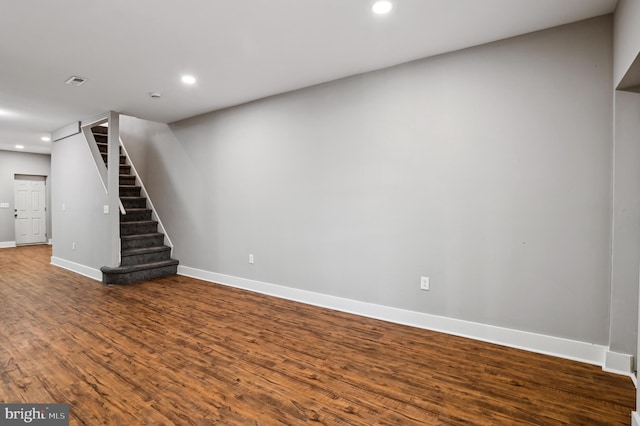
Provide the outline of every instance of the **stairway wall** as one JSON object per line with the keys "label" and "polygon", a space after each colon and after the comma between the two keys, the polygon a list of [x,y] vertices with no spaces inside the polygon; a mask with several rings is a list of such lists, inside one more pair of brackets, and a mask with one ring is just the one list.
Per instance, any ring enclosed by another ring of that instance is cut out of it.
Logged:
{"label": "stairway wall", "polygon": [[[375,304],[605,345],[609,338],[612,111],[612,28],[610,15],[312,87],[167,125],[131,119],[152,136],[143,149],[147,161],[145,184],[175,244],[175,255],[184,266]],[[431,291],[419,291],[419,276],[431,276]],[[255,265],[248,264],[248,253],[255,254]]]}
{"label": "stairway wall", "polygon": [[640,266],[640,94],[615,91],[615,143],[613,169],[612,271],[610,346],[613,351],[635,354],[637,346],[638,314],[638,289]]}
{"label": "stairway wall", "polygon": [[[99,267],[110,263],[111,251],[110,215],[103,214],[103,206],[108,205],[109,201],[99,177],[95,164],[82,133],[52,143],[51,163],[52,179],[52,225],[56,231],[53,240],[52,255],[59,264],[73,263],[96,271],[93,278],[100,279]],[[76,243],[76,250],[71,246]],[[118,214],[117,210],[113,213]]]}
{"label": "stairway wall", "polygon": [[637,24],[640,19],[640,3],[636,0],[619,0],[615,13],[614,40],[613,46],[614,50],[614,85],[616,88],[637,56],[640,52],[640,26]]}

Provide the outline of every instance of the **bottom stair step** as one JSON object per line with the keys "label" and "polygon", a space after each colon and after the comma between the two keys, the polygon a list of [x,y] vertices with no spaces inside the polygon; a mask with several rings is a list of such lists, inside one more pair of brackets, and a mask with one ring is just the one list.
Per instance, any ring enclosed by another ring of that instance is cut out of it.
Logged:
{"label": "bottom stair step", "polygon": [[155,232],[156,233],[121,236],[121,249],[124,250],[149,247],[162,246],[164,243],[164,234]]}
{"label": "bottom stair step", "polygon": [[103,279],[103,284],[126,284],[149,279],[163,277],[176,274],[179,261],[174,259],[126,266],[121,266],[114,268],[106,267],[102,267]]}
{"label": "bottom stair step", "polygon": [[121,266],[141,264],[162,261],[170,259],[171,248],[165,245],[160,246],[125,249],[121,250]]}

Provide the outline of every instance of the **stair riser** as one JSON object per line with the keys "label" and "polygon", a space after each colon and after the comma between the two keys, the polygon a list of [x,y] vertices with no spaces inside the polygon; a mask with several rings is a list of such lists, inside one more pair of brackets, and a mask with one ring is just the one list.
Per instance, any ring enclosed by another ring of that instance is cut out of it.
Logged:
{"label": "stair riser", "polygon": [[136,208],[146,208],[146,198],[142,197],[138,198],[130,199],[121,199],[123,206],[125,209]]}
{"label": "stair riser", "polygon": [[126,187],[120,186],[119,191],[120,198],[121,197],[140,197],[140,193],[141,189],[140,187]]}
{"label": "stair riser", "polygon": [[157,223],[141,224],[136,224],[124,222],[120,224],[120,232],[121,236],[134,235],[153,233],[157,232]]}
{"label": "stair riser", "polygon": [[120,218],[120,222],[122,223],[140,221],[146,221],[151,220],[151,210],[147,210],[143,211],[127,212],[126,216],[121,214]]}
{"label": "stair riser", "polygon": [[[108,146],[105,141],[105,143],[97,143],[97,145],[101,154],[104,154],[108,152]],[[119,154],[122,155],[122,147],[119,147]]]}
{"label": "stair riser", "polygon": [[111,274],[103,273],[103,284],[126,284],[138,281],[153,279],[177,274],[177,268],[176,264],[171,266],[168,266],[123,274]]}
{"label": "stair riser", "polygon": [[[126,165],[126,157],[122,155],[120,157],[120,165]],[[106,153],[101,153],[103,160],[105,163],[106,164],[108,160],[107,156],[109,155]]]}
{"label": "stair riser", "polygon": [[131,170],[131,166],[126,166],[120,165],[119,170],[119,174],[124,175],[129,175]]}
{"label": "stair riser", "polygon": [[138,264],[154,262],[166,260],[170,260],[170,249],[159,252],[150,253],[128,256],[122,256],[121,261],[121,266],[138,265]]}
{"label": "stair riser", "polygon": [[121,249],[124,250],[128,249],[141,248],[161,246],[164,244],[164,235],[159,235],[155,236],[142,238],[130,239],[121,239]]}
{"label": "stair riser", "polygon": [[121,175],[119,178],[119,184],[122,185],[135,185],[136,179],[136,177],[134,176],[129,176]]}

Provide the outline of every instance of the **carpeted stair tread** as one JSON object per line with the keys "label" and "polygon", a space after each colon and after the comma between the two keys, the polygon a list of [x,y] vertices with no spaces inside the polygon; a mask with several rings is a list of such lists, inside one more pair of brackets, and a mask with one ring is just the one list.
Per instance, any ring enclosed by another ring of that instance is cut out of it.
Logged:
{"label": "carpeted stair tread", "polygon": [[126,224],[124,223],[130,224],[145,221],[147,222],[152,220],[152,209],[139,207],[141,208],[129,208],[125,207],[125,214],[121,213],[120,218],[120,224]]}
{"label": "carpeted stair tread", "polygon": [[168,276],[176,274],[179,262],[173,258],[167,260],[145,263],[134,265],[120,266],[115,268],[105,267],[100,268],[103,273],[103,284],[127,284],[139,281]]}
{"label": "carpeted stair tread", "polygon": [[119,193],[121,197],[140,197],[141,195],[141,187],[137,185],[130,185],[124,184],[126,185],[119,185]]}
{"label": "carpeted stair tread", "polygon": [[126,211],[127,213],[131,212],[132,213],[146,211],[151,211],[151,209],[147,208],[139,208],[135,207],[137,208],[127,208]]}
{"label": "carpeted stair tread", "polygon": [[134,208],[146,208],[147,204],[146,203],[146,199],[145,197],[137,196],[139,197],[133,196],[121,196],[120,199],[125,209]]}
{"label": "carpeted stair tread", "polygon": [[120,220],[120,232],[121,236],[133,235],[142,234],[146,234],[154,232],[157,232],[157,228],[158,222],[151,220],[142,220],[126,221]]}
{"label": "carpeted stair tread", "polygon": [[126,222],[122,222],[121,225],[125,224],[130,227],[138,225],[150,225],[154,224],[157,225],[158,223],[157,221],[151,220],[145,220],[141,221],[136,221]]}
{"label": "carpeted stair tread", "polygon": [[[120,155],[119,158],[120,165],[126,165],[126,156],[124,155]],[[108,153],[106,152],[101,152],[101,155],[104,162],[107,163],[108,161]]]}
{"label": "carpeted stair tread", "polygon": [[171,259],[171,248],[163,244],[163,241],[159,241],[155,243],[157,244],[144,247],[123,248],[121,252],[121,259],[120,266],[136,265],[163,261]]}
{"label": "carpeted stair tread", "polygon": [[[105,139],[105,141],[96,140],[96,145],[97,145],[100,152],[103,153],[107,153],[108,151],[108,144]],[[122,154],[122,147],[119,147],[119,154]]]}
{"label": "carpeted stair tread", "polygon": [[121,251],[121,256],[131,256],[135,255],[151,253],[155,252],[170,251],[171,249],[169,246],[163,245],[161,246],[157,246],[141,248],[125,249]]}
{"label": "carpeted stair tread", "polygon": [[133,272],[147,270],[167,266],[177,266],[179,263],[179,261],[174,259],[168,259],[168,260],[146,263],[136,265],[120,266],[114,268],[106,267],[106,266],[101,268],[101,272],[120,274],[124,274]]}
{"label": "carpeted stair tread", "polygon": [[121,240],[129,240],[142,239],[160,236],[164,236],[164,234],[156,232],[154,233],[138,234],[121,236]]}
{"label": "carpeted stair tread", "polygon": [[126,214],[125,214],[121,216],[126,216],[133,215],[137,213],[144,213],[151,212],[153,211],[149,208],[144,207],[133,207],[129,208],[125,208]]}
{"label": "carpeted stair tread", "polygon": [[156,232],[154,233],[139,234],[121,235],[121,250],[126,250],[138,248],[155,247],[164,245],[165,241],[164,234]]}
{"label": "carpeted stair tread", "polygon": [[136,177],[135,176],[125,175],[120,175],[119,178],[119,185],[134,185],[136,181]]}

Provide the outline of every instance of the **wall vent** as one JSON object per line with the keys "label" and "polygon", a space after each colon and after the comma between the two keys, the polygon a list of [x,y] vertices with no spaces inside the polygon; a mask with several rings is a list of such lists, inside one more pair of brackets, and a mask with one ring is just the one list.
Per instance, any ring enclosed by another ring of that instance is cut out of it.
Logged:
{"label": "wall vent", "polygon": [[64,83],[66,84],[75,86],[79,86],[85,83],[86,81],[86,79],[78,76],[72,76]]}

